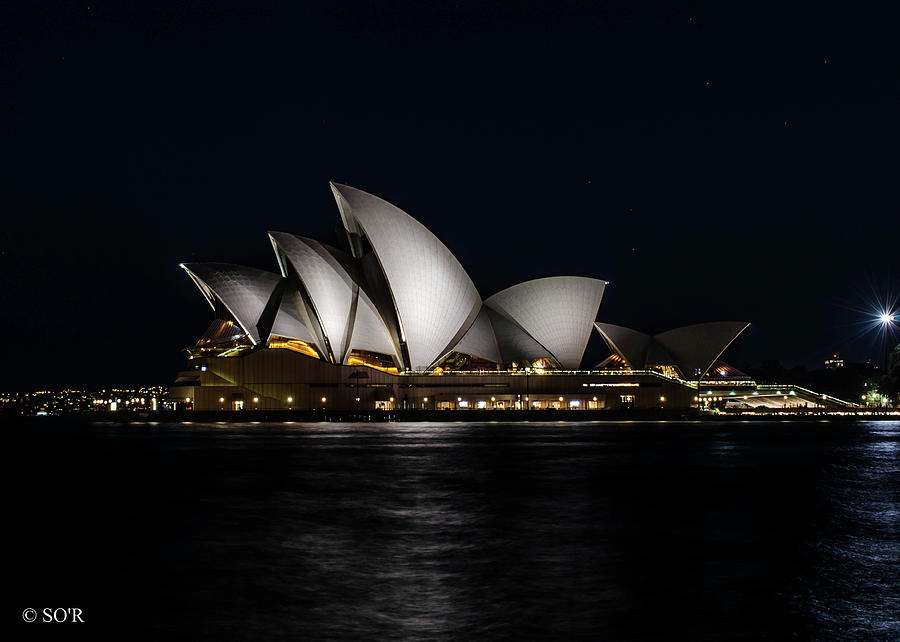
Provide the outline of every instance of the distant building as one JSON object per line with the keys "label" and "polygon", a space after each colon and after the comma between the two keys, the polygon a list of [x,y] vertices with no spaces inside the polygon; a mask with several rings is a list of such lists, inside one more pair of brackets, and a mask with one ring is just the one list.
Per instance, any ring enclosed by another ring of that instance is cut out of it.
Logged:
{"label": "distant building", "polygon": [[845,364],[843,359],[839,358],[839,355],[833,354],[831,358],[825,360],[824,364],[826,370],[832,370],[840,368],[843,368]]}

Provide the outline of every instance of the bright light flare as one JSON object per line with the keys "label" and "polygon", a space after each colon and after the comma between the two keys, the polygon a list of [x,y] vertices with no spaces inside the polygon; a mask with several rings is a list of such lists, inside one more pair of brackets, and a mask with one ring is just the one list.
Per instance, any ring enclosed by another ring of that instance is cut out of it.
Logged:
{"label": "bright light flare", "polygon": [[895,315],[886,312],[880,315],[879,319],[883,324],[887,324],[891,323],[896,319]]}

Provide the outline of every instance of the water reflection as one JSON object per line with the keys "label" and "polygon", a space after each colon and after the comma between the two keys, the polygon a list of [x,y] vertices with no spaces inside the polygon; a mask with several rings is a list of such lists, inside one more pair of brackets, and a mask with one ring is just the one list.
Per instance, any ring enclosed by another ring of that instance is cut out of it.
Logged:
{"label": "water reflection", "polygon": [[827,480],[831,514],[822,539],[813,547],[820,560],[809,580],[813,611],[823,630],[853,636],[883,639],[896,638],[900,631],[900,528],[898,505],[898,483],[900,468],[896,455],[900,434],[900,422],[873,422],[864,426],[858,442],[836,445],[837,460],[831,465],[832,477]]}
{"label": "water reflection", "polygon": [[[81,542],[99,584],[97,608],[112,618],[140,607],[156,640],[178,637],[230,638],[237,630],[251,638],[439,638],[604,637],[618,639],[900,637],[900,539],[898,531],[898,424],[728,424],[696,423],[642,424],[633,422],[577,424],[173,424],[95,427],[92,438],[49,457],[84,499],[79,517],[92,529]],[[37,521],[39,532],[57,532],[58,524]]]}

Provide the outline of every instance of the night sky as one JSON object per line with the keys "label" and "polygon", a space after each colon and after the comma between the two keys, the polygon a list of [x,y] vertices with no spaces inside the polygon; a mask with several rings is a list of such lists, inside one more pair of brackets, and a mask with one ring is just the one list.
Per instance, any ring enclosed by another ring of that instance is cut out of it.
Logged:
{"label": "night sky", "polygon": [[193,344],[211,320],[211,309],[177,264],[182,261],[227,261],[278,270],[265,231],[285,230],[334,243],[339,216],[327,181],[342,182],[377,194],[418,218],[455,253],[485,297],[515,283],[546,275],[577,274],[610,280],[598,318],[652,332],[706,320],[749,320],[754,324],[728,357],[737,366],[769,359],[817,368],[834,351],[853,361],[880,356],[871,334],[855,339],[872,298],[898,292],[898,173],[900,81],[897,17],[852,4],[813,8],[709,7],[661,8],[649,3],[523,2],[516,8],[485,2],[288,3],[261,8],[253,2],[170,3],[178,7],[89,1],[79,4],[20,2],[0,8],[0,92],[2,144],[0,262],[4,351],[0,389],[170,383],[185,360],[180,349]]}

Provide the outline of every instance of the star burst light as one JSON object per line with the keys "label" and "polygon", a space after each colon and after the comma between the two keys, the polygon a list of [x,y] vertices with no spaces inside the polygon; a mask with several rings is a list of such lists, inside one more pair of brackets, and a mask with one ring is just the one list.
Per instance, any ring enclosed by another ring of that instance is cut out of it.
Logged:
{"label": "star burst light", "polygon": [[853,320],[840,326],[836,340],[845,346],[860,342],[865,346],[865,351],[876,357],[877,361],[881,361],[885,352],[893,347],[900,336],[900,290],[883,278],[876,283],[869,279],[868,287],[853,293],[854,302],[846,301],[840,306],[853,313]]}

